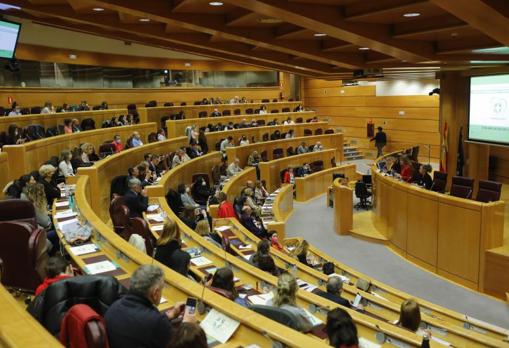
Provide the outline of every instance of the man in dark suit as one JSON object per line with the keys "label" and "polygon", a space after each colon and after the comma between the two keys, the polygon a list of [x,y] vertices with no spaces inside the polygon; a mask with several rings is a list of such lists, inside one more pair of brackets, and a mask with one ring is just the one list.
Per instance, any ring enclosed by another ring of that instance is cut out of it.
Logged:
{"label": "man in dark suit", "polygon": [[379,157],[383,155],[383,149],[385,146],[387,142],[387,137],[385,132],[383,132],[383,128],[381,127],[377,127],[378,131],[375,137],[371,138],[370,141],[375,141],[375,145],[377,149],[377,157]]}
{"label": "man in dark suit", "polygon": [[148,198],[146,194],[146,191],[142,189],[141,183],[139,179],[135,178],[130,178],[128,182],[129,191],[125,194],[124,199],[125,204],[129,209],[129,215],[131,218],[138,217],[142,217],[143,212],[147,211],[148,205]]}
{"label": "man in dark suit", "polygon": [[341,294],[343,282],[338,276],[333,276],[329,278],[326,286],[327,292],[324,292],[320,290],[317,291],[316,294],[336,303],[346,307],[350,309],[351,305],[350,302],[340,296]]}
{"label": "man in dark suit", "polygon": [[252,214],[252,209],[248,206],[244,206],[242,209],[241,219],[240,219],[243,226],[256,236],[261,239],[267,238],[267,234],[261,222],[255,219]]}

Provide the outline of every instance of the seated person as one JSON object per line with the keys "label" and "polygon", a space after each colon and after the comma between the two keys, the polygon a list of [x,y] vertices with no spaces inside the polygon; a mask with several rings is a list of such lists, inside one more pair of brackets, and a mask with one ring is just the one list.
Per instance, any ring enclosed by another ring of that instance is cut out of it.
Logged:
{"label": "seated person", "polygon": [[82,151],[81,156],[82,162],[86,164],[87,165],[89,165],[95,160],[94,155],[96,156],[95,154],[95,150],[93,145],[89,143],[85,143],[81,145],[81,149]]}
{"label": "seated person", "polygon": [[215,232],[211,232],[209,223],[207,219],[203,219],[199,221],[198,221],[196,225],[195,232],[196,232],[206,240],[222,249],[223,248],[221,242],[222,244],[221,237]]}
{"label": "seated person", "polygon": [[266,239],[262,239],[258,244],[256,253],[250,257],[249,262],[258,268],[273,275],[278,276],[279,272],[271,255],[270,254],[270,249],[271,243]]}
{"label": "seated person", "polygon": [[154,179],[155,179],[161,175],[161,173],[159,169],[158,170],[158,165],[160,161],[160,156],[156,156],[150,153],[144,155],[144,161],[149,172],[150,171],[152,175],[153,180]]}
{"label": "seated person", "polygon": [[290,139],[295,137],[294,131],[295,130],[291,129],[286,133],[285,137],[286,139]]}
{"label": "seated person", "polygon": [[292,121],[291,117],[288,117],[284,122],[283,124],[286,125],[291,125],[295,124],[293,120]]}
{"label": "seated person", "polygon": [[293,251],[293,256],[299,260],[303,264],[311,267],[307,260],[307,256],[309,247],[309,243],[305,240],[302,240],[296,247]]}
{"label": "seated person", "polygon": [[26,195],[27,185],[36,183],[36,179],[32,175],[28,174],[27,175],[23,175],[18,179],[12,182],[12,183],[7,189],[5,193],[6,197],[12,199],[21,198],[27,200]]}
{"label": "seated person", "polygon": [[261,214],[261,207],[256,204],[254,197],[254,191],[251,187],[247,187],[243,192],[242,194],[246,197],[245,204],[251,208],[253,212],[256,216],[260,216]]}
{"label": "seated person", "polygon": [[68,278],[73,276],[73,272],[70,263],[61,256],[54,256],[49,258],[45,268],[46,270],[46,277],[43,282],[36,288],[35,295],[37,296],[40,294],[48,287],[52,284],[60,280]]}
{"label": "seated person", "polygon": [[258,152],[258,151],[254,150],[248,157],[247,164],[249,166],[254,166],[252,167],[258,166],[258,165],[261,160],[261,158]]}
{"label": "seated person", "polygon": [[425,164],[420,166],[419,171],[419,178],[417,182],[418,185],[423,187],[429,190],[431,189],[433,182],[433,181],[429,173],[433,170],[430,164]]}
{"label": "seated person", "polygon": [[283,251],[284,249],[282,245],[279,241],[279,239],[278,234],[274,231],[269,231],[271,247],[279,251]]}
{"label": "seated person", "polygon": [[258,205],[262,205],[267,197],[269,196],[269,194],[261,180],[256,180],[254,192],[254,195],[255,201]]}
{"label": "seated person", "polygon": [[217,108],[214,108],[213,112],[209,115],[212,117],[218,117],[222,116],[221,112],[219,112]]}
{"label": "seated person", "polygon": [[237,218],[233,205],[231,202],[227,201],[227,197],[225,193],[221,191],[218,195],[219,206],[218,213],[218,217],[221,218]]}
{"label": "seated person", "polygon": [[154,258],[158,261],[184,276],[188,276],[190,261],[190,255],[186,252],[181,250],[181,233],[179,228],[175,221],[169,219],[165,221],[162,232],[156,243],[156,250]]}
{"label": "seated person", "polygon": [[153,176],[151,172],[148,168],[148,166],[145,162],[141,162],[136,168],[138,173],[137,178],[140,180],[142,188],[144,188],[149,185],[153,184]]}
{"label": "seated person", "polygon": [[114,150],[116,154],[117,153],[121,152],[124,148],[124,147],[122,143],[121,138],[119,135],[115,135],[113,140],[112,145],[114,146]]}
{"label": "seated person", "polygon": [[270,140],[276,140],[281,139],[281,132],[278,130],[277,130],[272,134],[270,136]]}
{"label": "seated person", "polygon": [[227,171],[227,175],[230,177],[237,175],[238,173],[242,172],[242,168],[240,168],[239,164],[240,162],[238,158],[235,158],[233,162],[228,165]]}
{"label": "seated person", "polygon": [[72,155],[71,151],[67,150],[63,150],[60,155],[59,170],[59,176],[61,176],[65,178],[70,176],[74,176],[74,172],[71,161],[72,157]]}
{"label": "seated person", "polygon": [[207,339],[206,335],[203,329],[197,323],[183,322],[175,329],[175,333],[172,338],[171,342],[167,348],[208,348]]}
{"label": "seated person", "polygon": [[359,343],[356,326],[348,312],[341,308],[335,308],[327,313],[326,330],[330,345],[335,348],[359,348]]}
{"label": "seated person", "polygon": [[232,136],[228,136],[227,138],[222,141],[221,140],[220,147],[220,151],[224,153],[225,153],[226,149],[230,147],[234,147],[233,142],[233,138]]}
{"label": "seated person", "polygon": [[158,141],[162,141],[167,140],[166,134],[164,128],[163,130],[162,128],[158,130],[157,135],[157,139]]}
{"label": "seated person", "polygon": [[136,217],[142,217],[143,213],[147,210],[148,206],[148,198],[145,190],[142,188],[140,180],[136,178],[132,178],[128,180],[128,186],[129,190],[127,192],[124,196],[124,203],[129,209],[129,217],[133,218]]}
{"label": "seated person", "polygon": [[248,139],[245,135],[241,135],[243,136],[240,139],[239,144],[240,146],[247,145],[249,144],[249,140]]}
{"label": "seated person", "polygon": [[395,324],[416,333],[421,336],[424,335],[424,330],[420,329],[421,317],[419,304],[415,300],[411,299],[406,299],[408,300],[403,301],[401,305],[399,321],[398,319]]}
{"label": "seated person", "polygon": [[401,156],[400,158],[400,162],[401,168],[400,175],[401,179],[407,182],[411,182],[412,180],[413,170],[409,159],[405,156]]}
{"label": "seated person", "polygon": [[187,148],[187,155],[188,155],[190,159],[196,158],[203,155],[203,152],[202,152],[198,143],[194,143],[191,145],[192,146]]}
{"label": "seated person", "polygon": [[179,184],[177,190],[177,191],[180,195],[181,200],[184,207],[185,208],[189,208],[193,209],[199,207],[199,204],[195,202],[192,196],[191,195],[191,188],[187,185],[183,184]]}
{"label": "seated person", "polygon": [[143,140],[142,142],[141,137],[138,131],[134,131],[131,138],[131,146],[134,147],[138,147],[143,145]]}
{"label": "seated person", "polygon": [[72,124],[72,120],[70,119],[65,119],[64,122],[64,134],[71,134],[73,133]]}
{"label": "seated person", "polygon": [[318,141],[313,147],[313,152],[323,151],[321,150],[323,150],[323,146],[322,146],[321,142]]}
{"label": "seated person", "polygon": [[296,152],[298,153],[296,154],[303,154],[309,152],[309,150],[305,142],[303,141],[298,147]]}
{"label": "seated person", "polygon": [[295,178],[294,171],[292,167],[289,167],[285,173],[284,172],[283,183],[286,184],[295,184]]}
{"label": "seated person", "polygon": [[214,274],[211,280],[208,285],[215,292],[245,307],[249,306],[248,305],[247,301],[239,297],[236,289],[235,288],[234,275],[232,270],[228,267],[224,267],[218,269]]}
{"label": "seated person", "polygon": [[179,217],[188,227],[194,230],[196,227],[198,221],[202,218],[200,210],[197,208],[184,207],[184,208],[180,214]]}
{"label": "seated person", "polygon": [[208,199],[211,194],[211,190],[209,186],[204,178],[200,176],[196,180],[192,185],[191,192],[194,199],[198,204],[205,205]]}
{"label": "seated person", "polygon": [[278,125],[278,121],[276,118],[274,119],[273,120],[268,122],[267,125],[267,126],[271,126]]}
{"label": "seated person", "polygon": [[262,104],[260,107],[259,114],[261,115],[268,114],[267,107],[265,104]]}
{"label": "seated person", "polygon": [[[107,311],[104,318],[106,324],[109,344],[111,348],[149,347],[156,348],[168,347],[173,335],[171,321],[179,316],[185,307],[183,303],[179,303],[164,313],[160,313],[157,307],[161,300],[163,290],[165,286],[164,279],[164,273],[160,267],[152,265],[142,265],[131,275],[129,292],[111,305]],[[183,322],[195,321],[193,317],[183,316]]]}
{"label": "seated person", "polygon": [[172,168],[174,168],[179,165],[185,162],[190,160],[190,158],[187,154],[183,149],[178,149],[175,154],[172,160]]}
{"label": "seated person", "polygon": [[263,239],[267,237],[266,232],[261,222],[254,217],[252,210],[248,205],[244,205],[242,209],[240,220],[243,226],[247,229],[257,237]]}
{"label": "seated person", "polygon": [[274,293],[274,296],[269,304],[270,305],[286,310],[294,314],[299,319],[298,325],[301,332],[309,332],[313,327],[312,321],[309,318],[309,314],[303,309],[296,305],[296,295],[298,288],[296,280],[294,276],[287,272],[283,272],[278,279],[277,287]]}
{"label": "seated person", "polygon": [[61,192],[59,188],[56,183],[55,178],[56,168],[49,164],[45,164],[40,167],[39,172],[40,181],[44,186],[44,190],[46,197],[47,203],[52,206],[54,199],[61,198]]}
{"label": "seated person", "polygon": [[320,290],[316,292],[316,294],[336,303],[346,307],[350,309],[351,306],[349,301],[341,297],[341,293],[343,284],[342,280],[338,276],[333,276],[328,279],[326,287],[326,293]]}

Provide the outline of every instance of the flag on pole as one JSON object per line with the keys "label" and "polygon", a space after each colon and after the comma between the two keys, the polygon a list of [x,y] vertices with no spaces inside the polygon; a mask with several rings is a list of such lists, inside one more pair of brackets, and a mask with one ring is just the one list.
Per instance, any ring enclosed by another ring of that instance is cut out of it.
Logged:
{"label": "flag on pole", "polygon": [[440,171],[442,172],[446,172],[447,170],[448,149],[448,126],[447,122],[444,122],[444,127],[442,135],[441,151],[440,164]]}
{"label": "flag on pole", "polygon": [[463,128],[461,127],[460,126],[458,142],[457,162],[456,175],[459,176],[463,176],[463,168],[465,163],[464,156],[463,139],[462,132]]}

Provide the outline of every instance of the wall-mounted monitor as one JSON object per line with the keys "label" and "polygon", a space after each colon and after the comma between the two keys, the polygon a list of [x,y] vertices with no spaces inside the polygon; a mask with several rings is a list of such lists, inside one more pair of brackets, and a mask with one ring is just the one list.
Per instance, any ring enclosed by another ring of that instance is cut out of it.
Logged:
{"label": "wall-mounted monitor", "polygon": [[496,144],[509,145],[509,73],[502,75],[471,77],[470,86],[470,98],[469,117],[468,140],[478,142],[483,142]]}
{"label": "wall-mounted monitor", "polygon": [[9,22],[11,21],[0,20],[0,58],[11,59],[15,57],[15,53],[20,31],[21,27],[21,23]]}

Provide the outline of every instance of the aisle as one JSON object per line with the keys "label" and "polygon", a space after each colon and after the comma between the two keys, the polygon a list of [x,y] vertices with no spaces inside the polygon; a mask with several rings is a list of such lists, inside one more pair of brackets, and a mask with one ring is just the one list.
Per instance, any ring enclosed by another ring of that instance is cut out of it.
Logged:
{"label": "aisle", "polygon": [[287,223],[286,231],[287,237],[303,237],[328,254],[359,271],[405,292],[454,310],[509,329],[509,305],[466,289],[438,277],[411,264],[395,254],[382,244],[372,243],[349,236],[337,236],[333,230],[333,210],[325,207],[325,198],[321,196],[307,203],[300,203],[294,202],[294,211]]}

